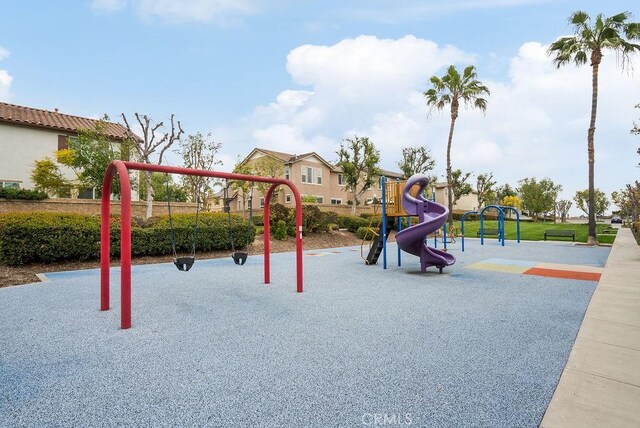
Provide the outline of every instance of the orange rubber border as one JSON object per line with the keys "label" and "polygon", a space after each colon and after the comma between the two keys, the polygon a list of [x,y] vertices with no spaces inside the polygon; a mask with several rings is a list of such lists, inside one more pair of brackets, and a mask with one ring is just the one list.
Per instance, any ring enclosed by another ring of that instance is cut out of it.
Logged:
{"label": "orange rubber border", "polygon": [[583,280],[594,281],[599,281],[602,273],[588,272],[583,272],[562,270],[542,268],[538,268],[534,267],[522,273],[524,274],[567,279]]}

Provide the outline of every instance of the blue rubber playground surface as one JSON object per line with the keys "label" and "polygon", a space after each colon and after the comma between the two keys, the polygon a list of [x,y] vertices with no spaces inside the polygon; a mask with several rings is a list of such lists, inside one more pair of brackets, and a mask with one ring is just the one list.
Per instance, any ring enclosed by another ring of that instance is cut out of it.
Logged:
{"label": "blue rubber playground surface", "polygon": [[458,261],[439,275],[434,267],[422,275],[418,257],[403,254],[403,265],[398,268],[395,244],[388,245],[388,270],[363,264],[359,247],[304,251],[305,293],[295,293],[295,254],[272,254],[272,285],[262,284],[262,256],[251,256],[244,266],[236,266],[230,258],[196,262],[190,273],[179,272],[171,263],[133,267],[132,329],[120,330],[118,269],[112,269],[111,311],[99,312],[99,270],[46,274],[50,282],[0,289],[0,427],[78,426],[85,427],[147,426],[152,427],[200,426],[223,427],[344,427],[386,425],[434,426],[535,427],[540,423],[570,352],[596,282],[475,268],[479,264],[517,266],[543,263],[600,268],[605,265],[610,249],[582,247],[564,243],[508,243],[504,248],[491,241],[481,247],[478,240],[467,240],[462,254],[459,243],[448,246]]}

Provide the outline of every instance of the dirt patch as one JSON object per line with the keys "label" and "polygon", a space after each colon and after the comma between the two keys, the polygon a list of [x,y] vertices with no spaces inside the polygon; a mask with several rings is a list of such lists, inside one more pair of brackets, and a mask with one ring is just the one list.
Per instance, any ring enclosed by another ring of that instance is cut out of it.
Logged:
{"label": "dirt patch", "polygon": [[[42,273],[99,268],[99,259],[81,262],[71,262],[44,264],[33,264],[16,267],[11,267],[0,265],[0,287],[31,283],[40,281],[36,274]],[[360,245],[363,241],[348,231],[332,231],[327,233],[310,235],[303,238],[303,250],[343,247]],[[290,237],[283,241],[271,240],[270,247],[272,253],[295,251],[295,239]],[[150,256],[133,258],[132,263],[136,265],[171,262],[171,256]],[[230,257],[230,250],[220,251],[196,254],[198,259],[208,259]],[[261,235],[249,249],[249,254],[263,254],[264,247]],[[120,261],[116,259],[111,262],[111,266],[118,266]]]}

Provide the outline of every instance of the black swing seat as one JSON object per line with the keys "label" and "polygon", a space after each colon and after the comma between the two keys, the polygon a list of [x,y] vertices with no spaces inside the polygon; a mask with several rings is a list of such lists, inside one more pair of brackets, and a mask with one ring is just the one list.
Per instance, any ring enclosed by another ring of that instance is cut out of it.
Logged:
{"label": "black swing seat", "polygon": [[236,265],[244,265],[246,261],[248,256],[248,252],[244,251],[235,251],[232,255],[232,257]]}
{"label": "black swing seat", "polygon": [[189,271],[195,262],[195,257],[191,256],[186,256],[188,257],[182,257],[174,258],[173,262],[174,262],[175,266],[181,271]]}

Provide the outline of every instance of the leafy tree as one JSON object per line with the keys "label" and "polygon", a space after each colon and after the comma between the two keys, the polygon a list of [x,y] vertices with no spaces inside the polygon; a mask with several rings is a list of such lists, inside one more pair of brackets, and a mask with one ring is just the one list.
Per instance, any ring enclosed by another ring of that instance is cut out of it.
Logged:
{"label": "leafy tree", "polygon": [[476,188],[478,204],[478,210],[487,203],[495,198],[495,193],[493,187],[497,184],[493,179],[493,173],[484,173],[477,176],[476,184]]}
{"label": "leafy tree", "polygon": [[503,206],[508,207],[513,207],[519,210],[521,209],[522,205],[522,200],[516,196],[514,195],[507,195],[509,196],[504,196],[500,201],[500,205]]}
{"label": "leafy tree", "polygon": [[[248,198],[250,198],[252,194],[252,183],[247,181],[237,181],[235,180],[227,184],[238,193],[238,198],[242,197],[243,202],[242,206],[242,210],[243,216],[245,213],[245,208]],[[247,175],[251,175],[253,172],[250,164],[245,163],[239,158],[234,168],[233,172],[239,174]]]}
{"label": "leafy tree", "polygon": [[[605,212],[608,208],[610,204],[604,192],[596,188],[595,191],[595,216],[603,216]],[[589,214],[589,207],[588,203],[589,197],[589,191],[590,190],[586,189],[581,191],[577,191],[574,197],[574,201],[576,202],[576,206],[581,210],[587,214]]]}
{"label": "leafy tree", "polygon": [[[136,112],[134,116],[141,130],[143,137],[139,139],[133,131],[125,114],[123,112],[121,115],[129,134],[129,138],[137,154],[140,161],[147,164],[162,164],[164,154],[175,142],[179,141],[184,132],[179,121],[177,123],[173,114],[170,117],[170,128],[165,131],[165,127],[163,122],[154,123],[152,119],[146,115],[141,115]],[[146,218],[152,217],[153,197],[153,189],[150,171],[144,171],[147,203]],[[159,153],[155,163],[153,162],[152,157],[159,149]]]}
{"label": "leafy tree", "polygon": [[558,193],[562,190],[562,186],[554,184],[552,180],[545,178],[538,182],[535,178],[526,178],[519,181],[519,191],[522,197],[522,202],[523,208],[529,212],[529,215],[535,219],[541,214],[545,214],[552,211],[555,212],[555,203]]}
{"label": "leafy tree", "polygon": [[496,200],[500,202],[503,205],[501,201],[506,197],[511,196],[517,196],[517,194],[516,190],[512,188],[509,184],[505,184],[501,186],[498,186],[495,190],[496,196]]}
{"label": "leafy tree", "polygon": [[380,154],[368,137],[360,137],[356,136],[352,139],[346,139],[341,142],[340,150],[336,152],[340,160],[335,164],[342,169],[342,173],[345,181],[345,189],[351,191],[353,195],[352,214],[356,214],[356,206],[360,203],[358,198],[375,184],[380,173],[378,166],[380,158]]}
{"label": "leafy tree", "polygon": [[428,149],[422,146],[418,147],[406,147],[402,149],[403,158],[397,164],[406,179],[415,174],[426,174],[435,168],[435,160]]}
{"label": "leafy tree", "polygon": [[568,200],[560,200],[556,202],[556,207],[555,207],[557,215],[559,215],[562,223],[566,222],[566,219],[568,215],[568,213],[572,205],[572,202]]}
{"label": "leafy tree", "polygon": [[35,186],[35,190],[55,195],[59,197],[68,194],[71,186],[70,182],[64,178],[57,164],[50,157],[46,157],[43,159],[35,162],[35,165],[30,177]]}
{"label": "leafy tree", "polygon": [[[131,144],[129,140],[115,142],[106,134],[108,115],[97,121],[94,129],[78,129],[76,138],[68,139],[68,149],[57,150],[56,155],[58,162],[73,169],[82,186],[96,189],[98,196],[102,193],[103,180],[106,168],[113,160],[128,160],[131,153]],[[120,194],[120,180],[114,182],[112,189],[113,194]]]}
{"label": "leafy tree", "polygon": [[593,245],[597,244],[596,233],[596,201],[594,175],[595,152],[594,139],[596,124],[598,93],[598,72],[605,50],[615,51],[624,69],[631,55],[640,50],[640,45],[632,43],[633,40],[640,40],[640,23],[627,22],[631,17],[631,12],[624,12],[608,17],[598,14],[594,23],[585,11],[576,11],[569,18],[569,22],[574,28],[574,36],[561,37],[550,45],[548,54],[554,56],[553,61],[559,67],[572,62],[579,66],[589,63],[592,68],[592,86],[591,115],[587,138],[588,164],[588,199],[589,235],[587,243]]}
{"label": "leafy tree", "polygon": [[[282,162],[268,156],[264,156],[251,164],[251,174],[264,177],[276,178],[284,176],[284,165]],[[269,183],[256,183],[256,187],[262,194],[266,194],[271,184]],[[276,197],[281,190],[281,186],[276,188],[273,195],[273,200],[276,200]]]}
{"label": "leafy tree", "polygon": [[[189,199],[187,193],[183,187],[176,184],[173,180],[171,175],[157,172],[153,172],[151,177],[153,192],[153,197],[155,202],[162,202],[166,203],[167,199],[167,181],[170,181],[168,183],[171,202],[185,202]],[[142,187],[140,190],[140,199],[146,199],[146,187]]]}
{"label": "leafy tree", "polygon": [[627,184],[624,189],[612,193],[612,199],[614,202],[620,209],[622,218],[623,217],[631,216],[633,221],[637,221],[640,217],[640,182],[636,181],[632,184]]}
{"label": "leafy tree", "polygon": [[[189,135],[185,141],[180,141],[177,152],[181,157],[185,168],[204,170],[211,170],[217,165],[223,164],[217,157],[222,144],[214,142],[210,133],[205,136],[200,133],[193,135]],[[206,195],[211,192],[214,179],[209,177],[182,175],[182,183],[190,201],[198,203],[201,207],[208,206]]]}
{"label": "leafy tree", "polygon": [[471,65],[465,68],[461,77],[455,66],[451,65],[443,77],[433,76],[429,79],[433,87],[424,93],[428,105],[433,109],[442,110],[448,105],[450,106],[451,121],[447,145],[447,159],[446,174],[448,189],[449,227],[453,226],[453,202],[452,180],[451,149],[455,124],[459,114],[460,103],[477,108],[484,112],[487,107],[487,100],[481,96],[490,94],[489,89],[478,80],[475,67]]}
{"label": "leafy tree", "polygon": [[454,206],[460,198],[471,193],[473,190],[471,186],[467,181],[470,177],[472,173],[464,173],[459,169],[452,171],[451,175],[452,179],[451,184],[451,188],[453,195],[449,191],[450,198],[452,202]]}

